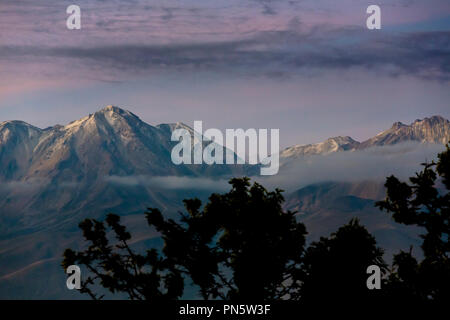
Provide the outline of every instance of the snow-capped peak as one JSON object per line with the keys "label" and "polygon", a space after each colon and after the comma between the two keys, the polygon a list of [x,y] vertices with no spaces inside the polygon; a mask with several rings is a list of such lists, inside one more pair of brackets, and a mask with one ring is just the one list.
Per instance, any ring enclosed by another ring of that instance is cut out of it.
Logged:
{"label": "snow-capped peak", "polygon": [[450,122],[441,116],[433,116],[429,118],[419,119],[408,125],[398,122],[394,123],[390,129],[381,132],[374,137],[362,142],[359,148],[367,148],[373,146],[377,146],[390,145],[402,142],[411,141],[416,141],[422,143],[439,143],[444,144],[450,141]]}
{"label": "snow-capped peak", "polygon": [[327,154],[335,152],[355,149],[360,143],[348,136],[338,136],[330,138],[323,142],[314,144],[302,145],[295,145],[286,149],[282,151],[280,156],[283,158],[291,157],[295,157],[307,155],[312,155]]}

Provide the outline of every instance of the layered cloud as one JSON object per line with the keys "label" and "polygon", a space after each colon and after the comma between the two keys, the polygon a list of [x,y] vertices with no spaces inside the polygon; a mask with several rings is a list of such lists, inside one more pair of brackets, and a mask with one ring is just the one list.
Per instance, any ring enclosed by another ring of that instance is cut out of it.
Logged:
{"label": "layered cloud", "polygon": [[230,188],[226,180],[204,178],[200,177],[174,176],[155,176],[136,175],[132,176],[108,176],[104,178],[106,182],[126,187],[132,187],[136,186],[147,187],[151,187],[155,189],[182,190],[188,190],[219,191],[224,191]]}
{"label": "layered cloud", "polygon": [[409,17],[409,21],[433,19],[443,15],[442,11],[450,8],[446,2],[435,0],[433,6],[420,12],[422,4],[416,1],[389,1],[380,3],[386,13],[386,30],[371,32],[366,29],[364,5],[344,0],[337,5],[330,1],[281,1],[259,0],[218,2],[180,1],[155,1],[150,5],[145,1],[118,0],[109,2],[80,0],[78,4],[82,7],[83,26],[81,31],[68,31],[65,27],[65,7],[68,3],[50,0],[40,1],[11,1],[7,0],[0,11],[1,29],[0,60],[7,70],[15,69],[16,74],[29,70],[31,65],[43,66],[48,76],[58,76],[69,71],[73,77],[111,79],[139,74],[147,75],[157,71],[183,71],[202,70],[218,72],[231,72],[279,77],[307,72],[335,69],[346,70],[354,68],[376,69],[390,75],[400,75],[405,74],[447,81],[449,77],[450,31],[444,26],[443,30],[401,32],[389,31],[396,16],[400,22],[402,16]]}
{"label": "layered cloud", "polygon": [[[340,152],[327,155],[305,156],[282,166],[278,174],[270,177],[254,176],[253,180],[259,182],[269,189],[280,188],[290,192],[309,185],[328,181],[341,182],[384,181],[386,177],[394,174],[401,179],[405,180],[421,169],[421,163],[430,162],[437,159],[437,154],[445,149],[444,145],[434,144],[422,144],[414,142],[408,142],[390,146],[374,147],[367,149],[349,152]],[[106,182],[126,187],[133,187],[137,186],[173,190],[196,190],[216,192],[224,192],[230,189],[227,179],[214,179],[199,177],[175,176],[163,176],[155,177],[139,175],[131,176],[109,176],[105,177]]]}
{"label": "layered cloud", "polygon": [[[0,8],[0,120],[19,119],[44,127],[71,120],[93,112],[108,104],[127,106],[151,123],[202,120],[217,128],[250,127],[281,128],[282,146],[321,140],[336,132],[364,139],[394,121],[408,121],[435,114],[449,117],[447,105],[448,93],[450,42],[450,3],[446,0],[380,0],[376,3],[382,7],[382,30],[368,31],[365,26],[367,2],[350,0],[157,0],[75,0],[1,0]],[[82,30],[66,30],[66,7],[72,4],[80,5],[82,13]]]}
{"label": "layered cloud", "polygon": [[[190,71],[194,69],[219,71],[230,70],[252,73],[265,73],[269,76],[271,72],[292,73],[303,71],[337,69],[363,68],[380,70],[392,75],[405,74],[444,80],[448,80],[450,73],[450,32],[415,33],[388,37],[361,37],[362,29],[343,29],[298,33],[290,31],[280,31],[262,32],[250,39],[226,42],[171,45],[124,45],[89,47],[32,47],[26,46],[0,47],[0,54],[4,59],[15,61],[23,59],[27,61],[44,62],[48,58],[62,59],[68,63],[73,60],[90,70],[94,65],[99,73],[102,69],[133,73],[154,70],[178,69]],[[341,39],[352,38],[350,43]]]}
{"label": "layered cloud", "polygon": [[340,152],[331,154],[324,156],[308,156],[297,160],[281,167],[278,175],[266,179],[257,177],[256,179],[265,185],[273,187],[280,187],[288,191],[293,191],[311,184],[333,181],[342,182],[373,181],[384,181],[387,176],[394,175],[404,180],[421,170],[421,163],[430,162],[437,159],[437,153],[444,151],[446,146],[435,144],[421,144],[414,142],[409,142],[390,146],[374,147],[367,149],[350,152]]}

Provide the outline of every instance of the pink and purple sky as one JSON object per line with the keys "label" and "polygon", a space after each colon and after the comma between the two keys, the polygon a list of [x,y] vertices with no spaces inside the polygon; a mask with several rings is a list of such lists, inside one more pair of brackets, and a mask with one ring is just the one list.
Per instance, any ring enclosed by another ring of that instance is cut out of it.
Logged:
{"label": "pink and purple sky", "polygon": [[[331,136],[349,135],[358,140],[363,140],[387,128],[395,121],[409,123],[419,118],[439,114],[450,119],[450,1],[446,0],[214,0],[0,0],[0,120],[22,120],[40,127],[66,123],[111,104],[130,110],[151,124],[182,121],[189,125],[195,120],[203,120],[205,128],[280,128],[282,148],[293,144],[318,142]],[[382,30],[366,29],[366,7],[374,3],[381,7]],[[66,7],[72,4],[81,6],[82,30],[66,29]]]}

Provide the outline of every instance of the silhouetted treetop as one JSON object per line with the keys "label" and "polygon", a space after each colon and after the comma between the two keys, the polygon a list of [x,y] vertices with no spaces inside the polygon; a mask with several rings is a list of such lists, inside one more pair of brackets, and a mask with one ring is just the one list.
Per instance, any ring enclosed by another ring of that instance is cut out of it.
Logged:
{"label": "silhouetted treetop", "polygon": [[402,252],[394,257],[394,272],[389,279],[389,284],[394,295],[402,295],[417,300],[432,300],[442,302],[447,301],[450,296],[450,262],[449,258],[450,246],[449,239],[450,223],[450,147],[448,144],[446,150],[439,154],[437,162],[426,163],[422,164],[424,168],[414,176],[408,179],[410,183],[401,182],[394,176],[388,177],[385,184],[387,191],[386,199],[375,204],[382,209],[391,213],[395,221],[403,224],[420,226],[424,228],[426,233],[422,235],[423,241],[421,246],[425,257],[420,263],[413,257],[411,252]]}
{"label": "silhouetted treetop", "polygon": [[[202,211],[200,200],[184,200],[187,213],[182,215],[180,224],[172,220],[164,220],[158,209],[150,209],[147,213],[148,222],[160,232],[165,242],[164,253],[180,270],[189,275],[193,282],[200,287],[200,292],[205,299],[220,297],[226,299],[276,299],[298,290],[296,281],[305,242],[306,231],[304,225],[297,222],[293,212],[283,212],[282,204],[284,200],[281,190],[268,191],[258,183],[251,185],[248,178],[230,179],[231,190],[224,194],[212,194]],[[292,282],[290,286],[285,286],[288,281]]]}

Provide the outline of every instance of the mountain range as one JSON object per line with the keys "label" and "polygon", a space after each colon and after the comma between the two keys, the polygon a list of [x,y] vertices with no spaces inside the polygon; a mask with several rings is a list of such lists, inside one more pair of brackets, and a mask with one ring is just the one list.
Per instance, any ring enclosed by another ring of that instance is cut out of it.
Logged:
{"label": "mountain range", "polygon": [[336,152],[361,150],[377,146],[382,146],[393,145],[405,142],[411,142],[445,144],[450,141],[450,121],[440,116],[432,116],[432,117],[414,121],[411,125],[407,125],[400,122],[395,122],[390,129],[381,132],[375,136],[362,142],[357,141],[348,136],[340,136],[330,138],[323,142],[314,144],[302,145],[295,145],[282,150],[279,157],[285,162],[307,155],[324,155]]}
{"label": "mountain range", "polygon": [[[103,218],[108,211],[120,214],[136,237],[134,246],[161,245],[157,234],[146,227],[142,212],[148,207],[159,207],[166,215],[175,216],[182,207],[182,199],[196,197],[205,200],[212,191],[226,187],[226,180],[232,176],[254,175],[256,168],[246,165],[172,165],[170,155],[174,142],[170,141],[172,131],[178,128],[193,129],[182,123],[149,125],[130,112],[114,106],[108,106],[100,111],[68,124],[41,129],[21,121],[7,121],[0,123],[0,298],[81,298],[77,293],[65,289],[65,276],[60,265],[62,251],[68,247],[76,248],[82,246],[77,225],[83,218]],[[395,224],[388,215],[373,207],[374,202],[382,197],[384,192],[382,181],[326,181],[289,190],[286,196],[286,209],[298,211],[298,218],[305,222],[312,240],[334,231],[353,216],[358,216],[389,253],[418,242],[418,230]],[[397,122],[390,128],[363,142],[359,142],[349,137],[336,137],[317,144],[296,145],[280,151],[281,175],[284,168],[299,162],[342,153],[351,156],[362,150],[392,146],[411,141],[423,144],[444,144],[450,140],[450,122],[438,115],[408,124]],[[299,180],[302,176],[293,176]]]}
{"label": "mountain range", "polygon": [[34,229],[46,226],[56,215],[61,222],[65,217],[74,218],[81,212],[85,215],[109,211],[130,212],[142,209],[144,203],[168,209],[175,209],[171,204],[177,202],[178,198],[170,199],[172,195],[146,183],[133,183],[132,179],[148,181],[148,177],[173,176],[198,177],[226,177],[249,174],[246,166],[173,165],[171,159],[171,150],[174,144],[170,139],[172,131],[178,128],[192,129],[181,123],[152,126],[142,121],[135,114],[113,106],[109,106],[99,111],[65,126],[58,125],[44,129],[40,129],[21,121],[8,121],[0,123],[0,179],[2,183],[0,205],[0,230],[4,237],[18,230]]}

